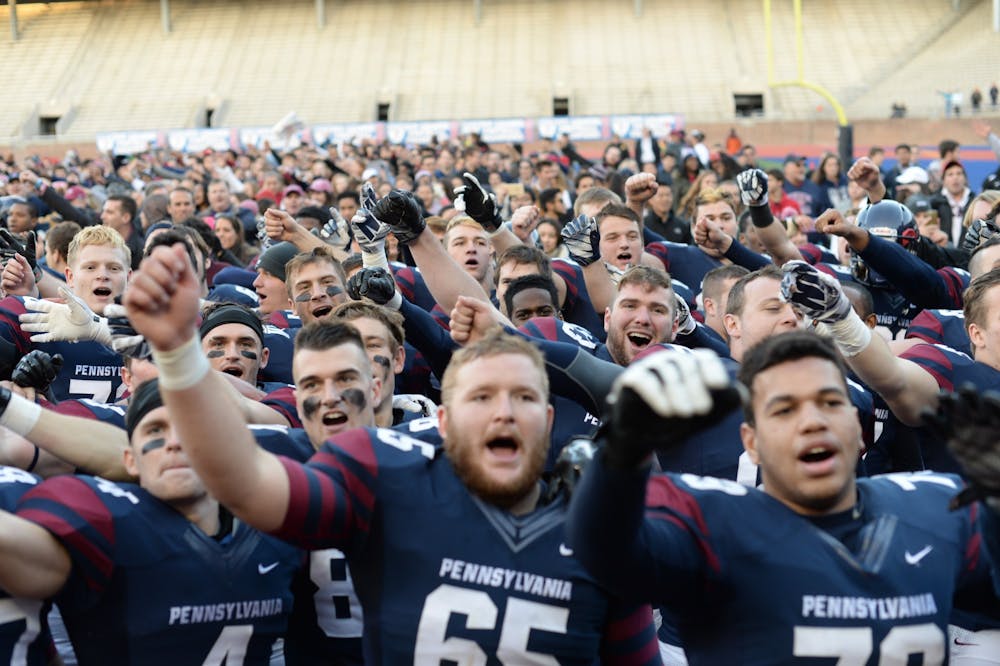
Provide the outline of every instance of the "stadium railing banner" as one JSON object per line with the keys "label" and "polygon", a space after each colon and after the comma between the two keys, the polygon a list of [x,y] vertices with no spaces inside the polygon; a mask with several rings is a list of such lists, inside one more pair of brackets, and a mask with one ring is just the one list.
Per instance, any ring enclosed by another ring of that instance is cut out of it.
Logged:
{"label": "stadium railing banner", "polygon": [[614,136],[624,139],[640,138],[643,127],[649,127],[655,137],[666,137],[672,129],[683,128],[683,116],[676,114],[651,114],[647,115],[562,116],[535,118],[479,119],[452,121],[373,122],[311,125],[291,134],[280,134],[270,127],[187,129],[127,131],[97,133],[96,142],[99,151],[125,155],[140,153],[153,148],[168,148],[174,151],[196,153],[208,149],[219,150],[263,147],[265,142],[278,149],[290,149],[307,142],[320,145],[354,143],[367,140],[412,145],[428,144],[435,137],[440,141],[446,141],[474,132],[487,142],[520,143],[555,137],[566,132],[573,141],[609,140]]}

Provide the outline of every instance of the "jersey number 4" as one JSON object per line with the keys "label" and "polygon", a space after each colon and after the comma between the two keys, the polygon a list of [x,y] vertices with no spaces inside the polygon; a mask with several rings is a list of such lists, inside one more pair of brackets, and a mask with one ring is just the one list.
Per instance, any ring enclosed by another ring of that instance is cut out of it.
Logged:
{"label": "jersey number 4", "polygon": [[[465,615],[467,629],[489,631],[497,628],[498,610],[489,595],[484,592],[447,585],[441,585],[428,595],[421,616],[415,648],[415,666],[439,664],[443,659],[469,666],[486,666],[487,654],[475,641],[456,637],[445,638],[450,618],[454,614]],[[531,630],[566,634],[569,614],[568,609],[511,597],[507,601],[496,655],[500,662],[506,665],[530,663],[537,666],[558,666],[558,662],[553,656],[528,651],[527,646]]]}

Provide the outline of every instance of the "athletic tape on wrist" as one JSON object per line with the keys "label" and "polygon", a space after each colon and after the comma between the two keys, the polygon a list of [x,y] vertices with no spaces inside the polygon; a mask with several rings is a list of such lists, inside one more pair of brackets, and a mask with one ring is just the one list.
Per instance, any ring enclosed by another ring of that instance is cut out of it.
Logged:
{"label": "athletic tape on wrist", "polygon": [[872,331],[852,309],[846,318],[837,322],[825,323],[836,345],[843,355],[847,357],[853,357],[866,349],[871,341]]}
{"label": "athletic tape on wrist", "polygon": [[161,389],[170,390],[183,390],[195,385],[205,377],[211,369],[197,336],[193,336],[190,340],[174,350],[165,352],[153,350],[153,360],[159,370],[159,384]]}
{"label": "athletic tape on wrist", "polygon": [[0,425],[4,426],[22,436],[26,436],[35,426],[40,416],[42,409],[39,405],[13,392],[6,408],[0,418]]}

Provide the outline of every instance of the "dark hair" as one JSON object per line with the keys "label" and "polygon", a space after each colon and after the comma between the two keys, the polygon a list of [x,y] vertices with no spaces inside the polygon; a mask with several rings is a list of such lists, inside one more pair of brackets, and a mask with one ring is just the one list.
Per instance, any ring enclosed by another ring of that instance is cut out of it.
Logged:
{"label": "dark hair", "polygon": [[361,202],[359,193],[349,190],[345,191],[337,194],[335,200],[338,202],[345,198],[350,198],[354,201],[356,205],[360,206]]}
{"label": "dark hair", "polygon": [[340,321],[324,320],[315,321],[305,325],[299,331],[295,338],[294,347],[294,355],[302,350],[323,351],[345,344],[352,344],[357,346],[367,360],[367,354],[363,338],[357,328],[350,324]]}
{"label": "dark hair", "polygon": [[513,312],[513,302],[514,296],[524,290],[534,288],[546,290],[550,295],[552,299],[552,304],[555,309],[559,311],[559,302],[558,293],[555,285],[551,277],[539,274],[522,275],[515,279],[509,284],[504,296],[504,300],[508,316],[511,316]]}
{"label": "dark hair", "polygon": [[832,341],[811,331],[792,331],[768,337],[753,347],[745,354],[739,370],[738,378],[749,391],[749,399],[744,406],[744,419],[748,425],[754,426],[753,401],[753,381],[758,374],[783,363],[809,358],[817,358],[831,362],[836,366],[846,389],[846,378],[847,370],[843,360]]}
{"label": "dark hair", "polygon": [[128,196],[124,195],[112,195],[107,198],[107,201],[114,201],[119,202],[123,211],[129,214],[130,220],[135,220],[138,212],[137,206],[135,200]]}
{"label": "dark hair", "polygon": [[197,260],[194,253],[194,244],[191,238],[185,233],[176,227],[174,227],[156,235],[147,245],[144,255],[149,256],[155,247],[162,246],[170,247],[177,243],[183,243],[193,268],[197,275]]}
{"label": "dark hair", "polygon": [[856,308],[857,313],[862,320],[866,319],[875,312],[874,308],[873,297],[870,290],[863,284],[856,282],[846,282],[841,285],[845,293],[852,292],[857,296],[859,301]]}
{"label": "dark hair", "polygon": [[538,199],[538,205],[543,209],[550,204],[555,202],[561,194],[561,191],[557,188],[548,188],[540,192]]}
{"label": "dark hair", "polygon": [[81,229],[80,225],[71,221],[65,221],[52,226],[46,236],[46,245],[56,252],[66,261],[68,255],[69,245],[73,238]]}
{"label": "dark hair", "polygon": [[606,217],[613,216],[627,219],[641,225],[639,218],[635,211],[623,204],[613,203],[609,203],[598,212],[595,218],[599,225]]}
{"label": "dark hair", "polygon": [[960,144],[956,141],[948,139],[944,139],[939,144],[939,153],[942,158],[948,153],[953,152],[959,148]]}

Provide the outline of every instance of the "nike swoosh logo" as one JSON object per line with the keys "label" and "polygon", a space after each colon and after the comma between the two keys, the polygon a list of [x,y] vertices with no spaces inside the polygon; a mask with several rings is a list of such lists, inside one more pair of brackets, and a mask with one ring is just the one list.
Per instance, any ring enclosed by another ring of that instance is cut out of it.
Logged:
{"label": "nike swoosh logo", "polygon": [[932,551],[933,547],[929,545],[913,555],[907,551],[903,554],[908,565],[916,565],[927,555]]}
{"label": "nike swoosh logo", "polygon": [[258,570],[259,574],[263,575],[268,573],[274,569],[279,565],[279,562],[275,562],[269,565],[258,564]]}
{"label": "nike swoosh logo", "polygon": [[980,644],[972,643],[968,643],[960,641],[959,640],[958,638],[954,638],[954,641],[953,641],[956,646],[977,646]]}
{"label": "nike swoosh logo", "polygon": [[572,549],[561,543],[559,546],[559,551],[560,555],[567,557],[572,557],[574,552]]}

